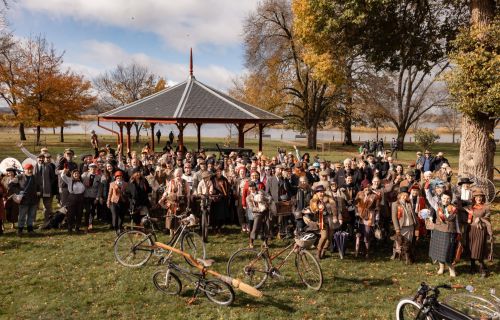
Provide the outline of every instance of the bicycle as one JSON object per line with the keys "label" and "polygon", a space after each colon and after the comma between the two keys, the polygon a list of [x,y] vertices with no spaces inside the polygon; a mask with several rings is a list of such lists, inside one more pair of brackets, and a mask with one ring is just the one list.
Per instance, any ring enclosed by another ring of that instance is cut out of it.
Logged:
{"label": "bicycle", "polygon": [[[159,270],[153,274],[153,282],[156,288],[166,294],[173,295],[179,295],[182,289],[182,284],[180,276],[196,286],[192,297],[188,303],[193,303],[199,291],[203,291],[209,300],[219,305],[227,306],[233,303],[235,296],[233,286],[255,297],[263,297],[261,292],[237,279],[221,275],[210,269],[214,261],[212,260],[196,259],[187,253],[162,243],[156,242],[155,246],[171,252],[177,253],[183,256],[188,263],[200,270],[199,274],[183,268],[172,262],[170,257],[166,258],[166,268],[163,270]],[[208,274],[217,277],[214,279],[205,279]]]}
{"label": "bicycle", "polygon": [[[160,257],[158,264],[163,263],[166,259],[165,255],[166,251],[153,245],[157,240],[156,230],[160,228],[156,225],[157,219],[151,218],[148,212],[141,222],[142,226],[136,226],[120,234],[116,239],[114,243],[114,255],[118,262],[124,266],[129,267],[140,267],[147,263],[147,262],[153,254]],[[194,216],[188,216],[189,210],[179,215],[174,215],[174,217],[179,219],[181,222],[168,242],[174,248],[179,241],[181,250],[186,251],[196,258],[200,256],[203,260],[206,256],[205,244],[201,239],[200,235],[192,230],[196,225],[193,221]],[[171,256],[171,252],[167,252],[167,257]]]}
{"label": "bicycle", "polygon": [[400,300],[396,308],[396,316],[397,320],[406,320],[410,319],[423,320],[440,320],[447,319],[451,320],[498,319],[499,316],[498,307],[483,298],[483,304],[473,304],[474,308],[461,308],[459,310],[447,304],[438,301],[440,293],[439,289],[464,288],[460,285],[451,286],[446,284],[440,285],[434,288],[429,286],[424,282],[422,282],[416,294],[412,300],[408,298]]}
{"label": "bicycle", "polygon": [[[272,278],[281,277],[280,270],[292,254],[295,254],[295,266],[300,279],[309,288],[315,290],[320,290],[323,282],[323,277],[321,268],[319,263],[316,259],[307,249],[313,245],[317,237],[314,233],[304,233],[293,242],[277,253],[271,256],[267,244],[263,242],[260,252],[253,248],[244,248],[233,253],[228,262],[227,267],[227,275],[242,279],[247,283],[258,289],[263,285],[270,275]],[[289,251],[283,260],[276,266],[273,265],[273,261],[289,249]]]}
{"label": "bicycle", "polygon": [[208,241],[208,231],[210,220],[209,222],[209,217],[211,202],[211,196],[202,195],[200,198],[201,223],[200,223],[203,242],[207,243]]}

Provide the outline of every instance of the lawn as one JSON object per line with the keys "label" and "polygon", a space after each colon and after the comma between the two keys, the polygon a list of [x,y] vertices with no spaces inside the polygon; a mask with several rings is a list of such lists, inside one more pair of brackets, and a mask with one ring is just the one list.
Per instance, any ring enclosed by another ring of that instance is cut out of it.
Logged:
{"label": "lawn", "polygon": [[[380,244],[371,260],[357,259],[350,254],[342,261],[337,254],[329,255],[321,263],[325,280],[323,287],[318,293],[308,290],[300,283],[291,261],[285,268],[283,279],[269,280],[263,288],[264,298],[255,299],[237,291],[236,302],[230,307],[218,307],[202,296],[192,305],[186,305],[193,287],[184,288],[181,296],[165,296],[154,288],[150,277],[158,267],[154,256],[144,268],[128,269],[115,262],[112,250],[115,235],[103,225],[98,225],[95,234],[67,236],[63,231],[38,232],[34,237],[17,237],[9,225],[6,235],[0,236],[0,319],[101,319],[105,318],[150,319],[192,319],[196,318],[213,319],[392,319],[397,301],[402,297],[412,295],[421,281],[437,284],[447,282],[473,285],[483,294],[491,287],[500,287],[498,263],[488,265],[492,272],[489,278],[483,279],[467,274],[468,264],[462,261],[457,267],[458,275],[456,279],[436,275],[436,266],[431,264],[427,256],[427,242],[419,242],[418,263],[408,266],[399,261],[389,261],[392,244]],[[210,237],[207,252],[216,262],[214,269],[224,273],[227,261],[232,252],[247,245],[247,238],[235,227],[230,227],[224,235]],[[66,147],[73,147],[79,155],[90,150],[88,139],[82,136],[68,135],[66,144],[56,143],[54,137],[49,136],[47,144],[52,154],[60,152]],[[0,159],[7,155],[21,157],[12,137],[0,136]],[[335,145],[335,150],[320,155],[327,159],[339,160],[355,152],[354,148]],[[458,151],[455,146],[437,145],[434,150],[444,150],[455,169]],[[275,152],[276,147],[287,144],[276,141],[265,141],[265,153]],[[407,161],[413,159],[416,147],[408,144],[409,151],[401,152],[400,158]],[[274,240],[271,248],[275,250],[287,244],[283,240]],[[500,218],[496,213],[493,219],[498,240]],[[256,141],[249,140],[249,147],[256,149]],[[188,139],[188,145],[194,145],[194,139]],[[111,136],[106,141],[116,142]],[[496,253],[500,247],[497,240]],[[495,213],[499,210],[495,204]]]}

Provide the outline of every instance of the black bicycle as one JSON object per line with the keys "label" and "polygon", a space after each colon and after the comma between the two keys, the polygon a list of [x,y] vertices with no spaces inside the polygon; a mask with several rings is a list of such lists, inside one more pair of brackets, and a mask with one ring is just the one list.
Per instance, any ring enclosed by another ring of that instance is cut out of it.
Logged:
{"label": "black bicycle", "polygon": [[396,316],[397,320],[473,320],[499,319],[499,315],[497,306],[487,300],[483,299],[482,303],[476,302],[472,305],[468,305],[464,310],[462,305],[459,310],[447,304],[439,302],[440,289],[464,288],[460,285],[456,285],[452,286],[445,284],[434,287],[432,287],[423,282],[420,286],[416,294],[413,299],[407,298],[400,300],[396,308]]}
{"label": "black bicycle", "polygon": [[213,260],[209,260],[197,259],[197,262],[204,266],[200,272],[194,272],[183,268],[172,262],[170,257],[165,260],[166,268],[159,270],[152,275],[153,282],[156,288],[162,292],[169,295],[176,295],[180,294],[182,287],[181,277],[190,283],[194,285],[194,292],[192,297],[189,301],[190,305],[193,302],[200,291],[204,293],[209,300],[219,305],[226,306],[232,304],[235,298],[235,294],[233,288],[228,284],[218,279],[207,279],[206,277],[208,268],[213,264]]}
{"label": "black bicycle", "polygon": [[208,232],[210,221],[209,217],[210,215],[210,210],[212,197],[210,196],[203,195],[201,196],[200,197],[200,207],[201,215],[200,220],[201,234],[203,241],[203,242],[207,243],[208,241]]}
{"label": "black bicycle", "polygon": [[[160,257],[158,264],[162,264],[171,253],[154,245],[157,240],[156,230],[160,230],[157,224],[158,219],[150,217],[148,212],[143,218],[140,226],[135,226],[119,235],[116,239],[114,245],[114,254],[118,262],[124,266],[129,267],[140,267],[147,263],[147,262],[153,254]],[[180,241],[180,248],[194,257],[204,259],[206,258],[206,251],[205,244],[199,234],[195,232],[197,225],[193,220],[194,216],[189,215],[189,211],[173,216],[181,222],[167,243],[174,248]],[[189,264],[191,262],[186,259]]]}

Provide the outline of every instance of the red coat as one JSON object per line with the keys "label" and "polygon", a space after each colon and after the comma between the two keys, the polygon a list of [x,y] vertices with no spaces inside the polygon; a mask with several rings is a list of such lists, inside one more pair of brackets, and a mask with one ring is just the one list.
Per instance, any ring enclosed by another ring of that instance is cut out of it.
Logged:
{"label": "red coat", "polygon": [[[249,186],[248,186],[250,181],[247,180],[244,186],[242,194],[242,200],[241,198],[242,203],[242,207],[245,208],[247,207],[246,199],[249,194]],[[265,186],[262,182],[258,182],[257,185],[257,190],[265,190]]]}

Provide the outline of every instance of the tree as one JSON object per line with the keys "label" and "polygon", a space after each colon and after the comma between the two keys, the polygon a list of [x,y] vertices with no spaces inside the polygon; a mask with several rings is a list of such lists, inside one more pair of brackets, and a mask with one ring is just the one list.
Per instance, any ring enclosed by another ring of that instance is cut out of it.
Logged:
{"label": "tree", "polygon": [[[108,71],[94,79],[94,85],[99,93],[100,103],[108,106],[112,108],[128,104],[148,96],[154,93],[162,90],[166,88],[166,81],[154,74],[145,66],[133,62],[127,65],[123,65],[119,64],[115,69]],[[133,122],[136,132],[136,143],[139,143],[140,133],[143,123]]]}
{"label": "tree", "polygon": [[408,0],[364,1],[350,0],[346,1],[294,0],[294,11],[298,17],[296,25],[307,52],[307,61],[317,61],[316,77],[338,79],[339,69],[332,68],[341,57],[359,56],[374,67],[376,71],[384,71],[383,75],[390,77],[394,91],[394,103],[387,108],[391,111],[391,121],[398,130],[398,141],[402,149],[405,135],[412,124],[437,102],[429,101],[424,104],[427,94],[434,85],[436,76],[442,73],[447,67],[446,56],[450,40],[455,38],[458,28],[466,22],[466,3],[460,1],[436,0]]}
{"label": "tree", "polygon": [[461,122],[461,115],[457,108],[450,107],[445,107],[441,109],[441,113],[438,118],[440,123],[441,123],[445,126],[444,127],[448,129],[452,135],[452,143],[455,143],[455,140],[456,134],[460,132]]}
{"label": "tree", "polygon": [[427,150],[431,149],[432,145],[440,138],[439,135],[435,134],[433,130],[429,129],[420,129],[416,130],[414,135],[416,144],[422,148],[422,149]]}
{"label": "tree", "polygon": [[43,36],[38,36],[25,41],[12,44],[11,52],[3,56],[4,60],[2,64],[2,96],[12,109],[16,121],[24,131],[24,124],[35,127],[36,139],[36,145],[40,144],[41,127],[48,127],[63,126],[66,120],[77,119],[82,111],[89,107],[93,102],[93,98],[89,92],[91,83],[84,81],[82,77],[71,72],[61,70],[63,55],[56,52],[53,46],[49,44]]}
{"label": "tree", "polygon": [[[283,102],[275,105],[278,113],[283,115],[289,125],[307,134],[307,147],[316,148],[317,131],[326,121],[331,113],[334,98],[336,93],[334,87],[325,82],[311,77],[314,71],[312,67],[304,62],[302,55],[304,50],[295,35],[293,27],[293,17],[289,0],[269,0],[260,3],[256,11],[249,16],[244,25],[244,37],[246,64],[250,74],[244,81],[244,89],[239,92],[248,93],[256,92],[269,93],[272,98],[283,96]],[[257,89],[251,89],[250,86],[257,86]],[[265,99],[264,95],[259,99]]]}
{"label": "tree", "polygon": [[451,56],[454,67],[447,77],[449,90],[455,101],[454,107],[462,113],[461,136],[459,167],[459,174],[467,174],[489,179],[493,179],[494,158],[496,147],[494,139],[494,129],[496,121],[500,115],[500,20],[498,16],[497,8],[494,0],[471,0],[470,5],[470,27],[462,30],[461,34],[454,43],[454,50]]}

